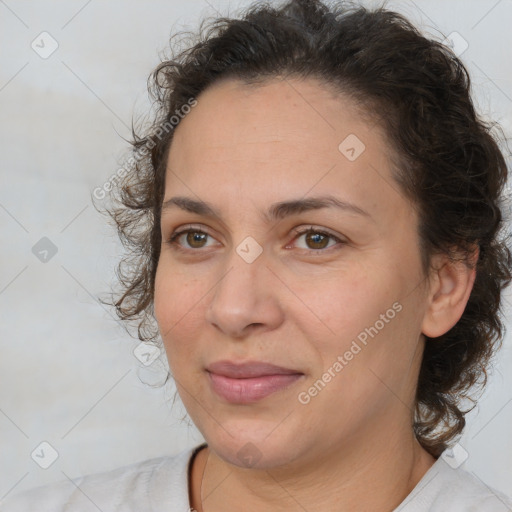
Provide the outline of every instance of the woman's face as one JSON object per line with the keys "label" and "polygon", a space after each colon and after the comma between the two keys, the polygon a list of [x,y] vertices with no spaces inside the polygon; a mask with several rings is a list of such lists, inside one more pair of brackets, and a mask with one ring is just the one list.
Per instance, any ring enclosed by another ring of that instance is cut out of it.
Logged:
{"label": "woman's face", "polygon": [[[317,457],[365,446],[369,453],[383,443],[392,443],[411,430],[412,408],[423,348],[422,323],[426,309],[425,281],[421,266],[416,213],[391,176],[390,149],[377,125],[362,116],[347,97],[335,95],[316,81],[274,80],[254,88],[233,80],[214,85],[197,98],[198,103],[177,127],[169,155],[164,203],[178,197],[190,200],[167,204],[162,213],[162,247],[156,275],[155,312],[173,376],[188,413],[214,452],[234,465],[270,468],[297,460],[313,462]],[[234,363],[265,362],[287,369],[296,375],[247,379],[221,377],[207,370],[214,363],[227,360]],[[312,209],[312,201],[329,197],[338,200]],[[216,215],[202,207],[191,202],[207,202]],[[191,231],[168,242],[175,233],[187,229]],[[310,228],[327,234],[307,233]]]}

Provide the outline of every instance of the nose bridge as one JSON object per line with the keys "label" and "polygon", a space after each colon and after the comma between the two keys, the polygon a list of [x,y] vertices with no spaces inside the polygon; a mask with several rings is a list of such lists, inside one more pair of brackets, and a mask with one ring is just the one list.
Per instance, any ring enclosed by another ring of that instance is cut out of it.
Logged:
{"label": "nose bridge", "polygon": [[[232,248],[229,258],[227,258],[225,267],[226,271],[221,278],[215,288],[212,300],[226,310],[231,310],[234,314],[237,310],[241,313],[255,309],[260,291],[258,284],[262,277],[262,272],[265,268],[265,261],[263,253],[253,260],[244,260],[244,254],[250,254],[251,250],[242,243],[237,246]],[[239,254],[242,250],[242,256]]]}
{"label": "nose bridge", "polygon": [[268,278],[267,260],[260,245],[253,239],[248,237],[236,246],[232,247],[230,255],[226,258],[225,271],[215,286],[210,301],[207,312],[207,320],[231,336],[240,336],[245,327],[252,324],[261,324],[274,325],[278,321],[279,313],[278,303],[272,295],[272,287],[264,286]]}

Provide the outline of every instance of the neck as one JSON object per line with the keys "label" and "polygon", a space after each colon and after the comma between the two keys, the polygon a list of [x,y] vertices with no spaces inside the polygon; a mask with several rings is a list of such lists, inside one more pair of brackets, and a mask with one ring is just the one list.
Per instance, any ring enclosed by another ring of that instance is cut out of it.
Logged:
{"label": "neck", "polygon": [[236,509],[243,503],[243,510],[250,512],[264,510],[283,512],[300,509],[316,512],[328,510],[343,512],[354,512],[362,510],[389,511],[397,507],[412,490],[436,460],[420,446],[410,429],[408,433],[396,429],[392,434],[382,429],[376,433],[374,428],[369,438],[367,432],[360,432],[337,450],[331,449],[322,454],[315,453],[315,458],[296,460],[284,466],[266,469],[253,469],[241,468],[228,463],[207,447],[198,454],[192,468],[191,487],[191,507],[199,512],[217,512]]}

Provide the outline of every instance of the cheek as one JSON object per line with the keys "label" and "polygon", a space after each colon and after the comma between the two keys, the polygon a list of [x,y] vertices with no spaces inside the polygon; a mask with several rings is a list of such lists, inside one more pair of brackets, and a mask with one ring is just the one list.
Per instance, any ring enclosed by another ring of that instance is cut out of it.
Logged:
{"label": "cheek", "polygon": [[[366,268],[353,266],[350,272],[315,277],[315,287],[303,285],[298,289],[296,294],[302,301],[296,306],[302,308],[303,314],[296,314],[296,320],[302,322],[305,329],[310,333],[317,332],[319,339],[323,339],[326,344],[340,350],[362,331],[379,319],[379,315],[391,307],[396,297],[391,288],[391,284],[385,277],[381,269],[377,275]],[[304,305],[309,311],[304,315]]]}
{"label": "cheek", "polygon": [[168,273],[163,270],[161,265],[159,265],[155,277],[154,306],[154,313],[160,330],[160,334],[165,342],[165,334],[172,326],[173,322],[173,318],[176,318],[176,286],[173,282]]}
{"label": "cheek", "polygon": [[158,267],[155,279],[154,312],[167,354],[175,353],[185,350],[190,350],[192,340],[197,339],[196,330],[200,330],[201,322],[200,318],[204,313],[204,306],[200,299],[205,293],[203,289],[204,285],[199,281],[179,273],[172,273],[163,268]]}
{"label": "cheek", "polygon": [[409,352],[414,349],[418,321],[414,303],[415,297],[407,288],[408,277],[396,269],[388,268],[381,262],[378,266],[353,266],[350,272],[333,280],[332,275],[315,281],[315,289],[301,287],[297,295],[313,314],[295,315],[296,321],[300,323],[303,331],[314,346],[323,368],[328,369],[342,356],[347,363],[343,373],[348,374],[369,367],[383,370],[387,368],[400,366],[404,360],[410,358]]}

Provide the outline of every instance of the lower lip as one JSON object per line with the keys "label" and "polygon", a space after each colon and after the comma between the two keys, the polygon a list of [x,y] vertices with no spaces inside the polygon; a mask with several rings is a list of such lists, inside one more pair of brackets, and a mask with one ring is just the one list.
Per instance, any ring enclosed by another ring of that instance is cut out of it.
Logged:
{"label": "lower lip", "polygon": [[230,403],[245,404],[256,402],[266,397],[275,392],[286,388],[301,378],[304,374],[297,374],[271,375],[244,379],[232,378],[208,372],[212,387],[215,392]]}

